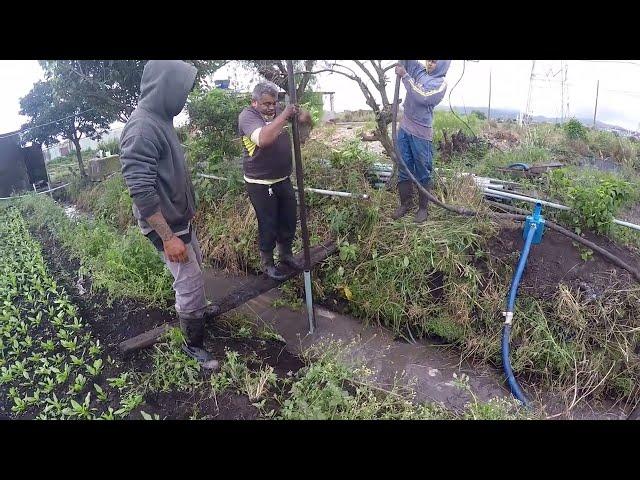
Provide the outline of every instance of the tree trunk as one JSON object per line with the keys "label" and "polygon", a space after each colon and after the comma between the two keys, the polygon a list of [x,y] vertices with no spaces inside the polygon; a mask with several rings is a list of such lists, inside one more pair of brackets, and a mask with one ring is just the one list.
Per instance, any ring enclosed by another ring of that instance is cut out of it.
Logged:
{"label": "tree trunk", "polygon": [[393,168],[392,175],[387,184],[387,189],[394,189],[397,182],[397,168],[398,162],[391,138],[388,132],[388,122],[386,118],[380,117],[377,121],[376,135],[378,138],[388,156],[393,160]]}
{"label": "tree trunk", "polygon": [[388,124],[386,125],[382,122],[378,122],[377,130],[376,134],[386,153],[392,160],[396,159],[395,153],[392,141],[387,131]]}
{"label": "tree trunk", "polygon": [[87,176],[84,165],[82,157],[81,148],[80,144],[79,139],[74,137],[71,140],[75,146],[78,163],[81,176],[82,180],[86,180]]}

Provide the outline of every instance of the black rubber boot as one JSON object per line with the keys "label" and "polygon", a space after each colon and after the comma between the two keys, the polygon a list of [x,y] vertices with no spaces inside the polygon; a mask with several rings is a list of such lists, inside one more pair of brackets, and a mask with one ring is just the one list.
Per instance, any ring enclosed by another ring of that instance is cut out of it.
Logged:
{"label": "black rubber boot", "polygon": [[[428,216],[428,205],[429,201],[427,196],[420,190],[418,190],[419,202],[419,206],[418,210],[415,215],[414,221],[419,224],[423,223],[427,220]],[[431,192],[431,186],[430,182],[427,182],[422,186],[430,192]]]}
{"label": "black rubber boot", "polygon": [[205,317],[193,317],[186,315],[179,315],[180,326],[185,338],[185,345],[181,348],[186,354],[197,361],[203,369],[215,371],[220,370],[220,364],[210,353],[203,348],[204,339]]}
{"label": "black rubber boot", "polygon": [[397,185],[400,201],[400,206],[396,209],[392,215],[392,219],[396,220],[402,217],[408,213],[413,206],[413,182],[411,180],[399,182]]}
{"label": "black rubber boot", "polygon": [[301,262],[298,262],[295,258],[292,253],[292,245],[287,245],[278,243],[277,246],[278,247],[279,261],[283,263],[296,270],[302,270],[303,266]]}
{"label": "black rubber boot", "polygon": [[277,281],[281,281],[286,280],[287,276],[278,270],[274,263],[273,252],[260,251],[261,262],[264,273],[271,278]]}
{"label": "black rubber boot", "polygon": [[220,311],[220,307],[218,305],[212,304],[207,305],[207,306],[205,310],[205,314],[204,316],[206,320],[209,320],[218,316]]}

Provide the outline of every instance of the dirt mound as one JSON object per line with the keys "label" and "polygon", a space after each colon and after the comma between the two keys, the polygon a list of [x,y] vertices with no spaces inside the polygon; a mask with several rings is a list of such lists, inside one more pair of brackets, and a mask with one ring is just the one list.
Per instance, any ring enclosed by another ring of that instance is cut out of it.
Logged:
{"label": "dirt mound", "polygon": [[[580,289],[590,295],[600,296],[605,289],[618,285],[622,286],[636,283],[628,272],[615,266],[595,251],[586,261],[580,256],[586,249],[578,243],[579,247],[574,246],[572,240],[550,229],[546,229],[542,243],[531,247],[527,264],[521,283],[521,292],[541,298],[547,298],[555,294],[560,283]],[[488,247],[490,254],[494,257],[515,266],[524,243],[521,228],[504,227],[497,236],[489,240]],[[640,269],[640,259],[630,251],[605,238],[587,232],[586,238],[619,257],[630,265]]]}
{"label": "dirt mound", "polygon": [[486,141],[491,147],[500,149],[501,150],[505,150],[512,149],[520,145],[520,139],[518,135],[511,131],[498,129],[492,129],[484,133],[483,136]]}

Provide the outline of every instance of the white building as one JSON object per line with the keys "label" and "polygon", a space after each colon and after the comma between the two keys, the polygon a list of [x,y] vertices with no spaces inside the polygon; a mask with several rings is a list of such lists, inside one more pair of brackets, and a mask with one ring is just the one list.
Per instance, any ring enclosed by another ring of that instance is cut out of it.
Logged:
{"label": "white building", "polygon": [[[75,148],[73,144],[70,140],[66,140],[55,145],[48,147],[42,146],[45,163],[60,157],[68,155],[75,152]],[[80,145],[82,150],[89,149],[97,150],[99,143],[108,141],[114,139],[119,139],[123,127],[121,126],[105,133],[99,141],[88,138],[80,138]]]}

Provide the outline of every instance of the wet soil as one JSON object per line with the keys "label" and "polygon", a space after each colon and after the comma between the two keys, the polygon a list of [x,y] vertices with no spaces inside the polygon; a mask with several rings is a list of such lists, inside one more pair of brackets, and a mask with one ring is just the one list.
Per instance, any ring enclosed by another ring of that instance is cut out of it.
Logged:
{"label": "wet soil", "polygon": [[[609,288],[635,285],[635,281],[628,272],[614,265],[595,251],[585,259],[580,256],[587,249],[580,244],[574,245],[572,240],[554,231],[547,229],[544,233],[543,241],[539,244],[531,247],[525,271],[522,279],[520,292],[544,299],[552,297],[557,291],[561,283],[597,297],[605,290]],[[497,235],[489,240],[488,249],[491,256],[510,265],[515,266],[524,243],[521,228],[511,227],[504,227]],[[635,268],[640,268],[640,258],[630,250],[615,244],[606,238],[587,232],[585,238],[604,248]]]}

